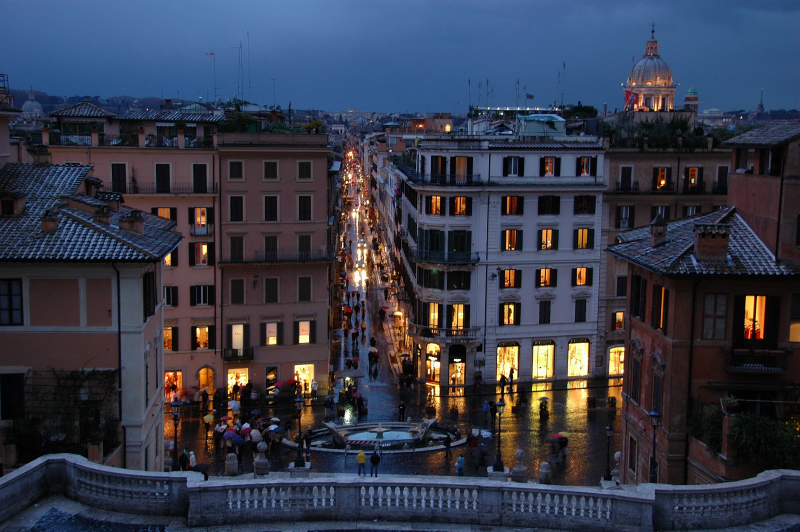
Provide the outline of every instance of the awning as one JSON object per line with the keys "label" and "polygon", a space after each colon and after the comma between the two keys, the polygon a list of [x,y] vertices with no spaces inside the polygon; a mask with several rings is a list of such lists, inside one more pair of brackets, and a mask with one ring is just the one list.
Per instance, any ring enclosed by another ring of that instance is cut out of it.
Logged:
{"label": "awning", "polygon": [[343,378],[364,378],[364,373],[360,370],[348,369],[343,370],[335,371],[334,376],[336,379]]}

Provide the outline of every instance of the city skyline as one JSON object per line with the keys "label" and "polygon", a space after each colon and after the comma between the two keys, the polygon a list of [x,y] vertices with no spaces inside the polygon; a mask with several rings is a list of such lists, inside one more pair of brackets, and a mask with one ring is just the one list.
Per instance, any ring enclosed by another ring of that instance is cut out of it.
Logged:
{"label": "city skyline", "polygon": [[[12,88],[30,88],[64,96],[92,94],[106,98],[123,95],[177,97],[183,100],[213,99],[215,93],[224,100],[239,95],[254,103],[341,111],[349,108],[385,112],[466,112],[469,105],[546,107],[555,103],[578,103],[612,110],[623,107],[623,84],[634,61],[642,57],[653,23],[661,57],[670,65],[676,84],[676,106],[681,106],[686,92],[693,84],[699,94],[701,111],[710,108],[755,110],[763,87],[765,109],[798,108],[795,86],[800,82],[800,65],[792,52],[799,41],[793,30],[800,22],[800,4],[792,2],[581,2],[510,1],[489,5],[470,0],[438,3],[420,1],[377,4],[358,0],[335,4],[312,0],[298,5],[243,2],[223,13],[211,1],[194,4],[139,2],[136,6],[104,3],[93,0],[76,5],[45,1],[36,14],[36,24],[9,24],[0,37],[0,46],[8,51],[0,70],[9,75]],[[31,21],[26,3],[6,4],[6,20]]]}

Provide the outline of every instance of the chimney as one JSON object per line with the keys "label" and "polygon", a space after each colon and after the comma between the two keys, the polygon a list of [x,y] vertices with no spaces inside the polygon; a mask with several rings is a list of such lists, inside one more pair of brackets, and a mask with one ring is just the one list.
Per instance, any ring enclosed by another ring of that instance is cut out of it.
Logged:
{"label": "chimney", "polygon": [[727,261],[728,246],[729,240],[730,228],[730,224],[701,224],[699,223],[694,225],[694,255],[697,260],[702,261]]}
{"label": "chimney", "polygon": [[144,224],[141,211],[133,209],[127,216],[119,217],[119,228],[139,234],[144,234]]}
{"label": "chimney", "polygon": [[58,224],[58,218],[56,212],[50,210],[46,210],[42,218],[42,232],[46,234],[51,234],[55,232],[57,228]]}
{"label": "chimney", "polygon": [[666,243],[667,229],[667,224],[660,213],[659,213],[654,220],[650,223],[651,245],[654,248],[662,245]]}
{"label": "chimney", "polygon": [[105,225],[109,225],[111,216],[110,215],[110,208],[106,205],[102,205],[97,207],[94,213],[93,218],[94,221]]}
{"label": "chimney", "polygon": [[163,108],[168,110],[172,109],[172,102],[171,98],[165,98],[164,101],[164,106]]}

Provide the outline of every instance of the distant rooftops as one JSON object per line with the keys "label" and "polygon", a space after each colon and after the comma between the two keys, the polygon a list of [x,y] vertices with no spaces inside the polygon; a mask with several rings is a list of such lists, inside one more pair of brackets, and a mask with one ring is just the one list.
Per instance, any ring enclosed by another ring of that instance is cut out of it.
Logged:
{"label": "distant rooftops", "polygon": [[784,144],[796,138],[800,137],[800,120],[786,120],[788,121],[775,123],[761,128],[752,130],[726,141],[723,145],[734,147],[770,147]]}

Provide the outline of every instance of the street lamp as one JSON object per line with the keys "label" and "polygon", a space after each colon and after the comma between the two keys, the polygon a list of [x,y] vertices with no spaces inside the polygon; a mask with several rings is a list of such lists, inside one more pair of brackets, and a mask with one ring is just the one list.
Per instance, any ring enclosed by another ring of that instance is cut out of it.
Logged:
{"label": "street lamp", "polygon": [[172,471],[180,471],[178,460],[178,426],[180,422],[180,410],[182,406],[182,401],[175,399],[177,400],[170,402],[171,412],[173,416],[174,430],[174,442]]}
{"label": "street lamp", "polygon": [[295,405],[297,410],[298,422],[298,434],[302,434],[301,425],[301,418],[302,410],[304,406],[304,399],[302,395],[298,394],[295,400]]}
{"label": "street lamp", "polygon": [[650,470],[650,474],[649,483],[657,483],[657,473],[656,450],[656,429],[659,424],[659,420],[660,416],[659,412],[654,409],[649,412],[650,423],[653,428],[653,452]]}
{"label": "street lamp", "polygon": [[501,443],[501,427],[502,415],[505,407],[505,403],[502,398],[496,403],[497,411],[499,415],[498,422],[498,436],[497,443],[496,458],[493,467],[493,472],[504,472],[504,465],[501,456],[501,451],[500,447]]}
{"label": "street lamp", "polygon": [[610,447],[610,440],[612,436],[613,432],[613,427],[609,423],[606,428],[607,440],[607,463],[606,472],[604,478],[607,482],[612,480],[610,469],[610,461],[609,457]]}

